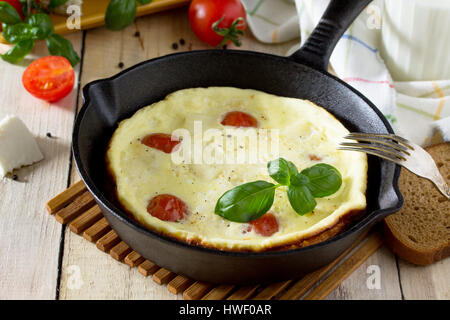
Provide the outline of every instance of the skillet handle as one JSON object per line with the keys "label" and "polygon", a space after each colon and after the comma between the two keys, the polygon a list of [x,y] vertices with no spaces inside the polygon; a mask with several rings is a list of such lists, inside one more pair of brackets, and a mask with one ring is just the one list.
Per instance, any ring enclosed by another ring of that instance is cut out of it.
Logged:
{"label": "skillet handle", "polygon": [[331,0],[326,10],[318,24],[304,44],[300,49],[289,57],[295,61],[323,71],[327,71],[330,57],[337,43],[346,30],[361,12],[372,0]]}

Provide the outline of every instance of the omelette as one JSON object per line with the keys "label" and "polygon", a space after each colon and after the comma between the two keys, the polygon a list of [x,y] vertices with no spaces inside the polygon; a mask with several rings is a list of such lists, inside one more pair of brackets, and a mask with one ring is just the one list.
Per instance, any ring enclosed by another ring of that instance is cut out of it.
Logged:
{"label": "omelette", "polygon": [[[106,155],[106,167],[116,186],[116,197],[122,207],[140,223],[151,230],[190,244],[227,251],[263,251],[304,246],[308,244],[308,239],[326,239],[337,232],[330,232],[349,217],[366,209],[367,158],[364,153],[337,150],[338,145],[349,132],[333,115],[310,101],[293,98],[281,97],[255,90],[226,87],[210,87],[179,90],[169,95],[163,100],[138,110],[132,117],[121,122],[111,138]],[[284,186],[276,190],[274,203],[261,222],[277,226],[270,232],[264,232],[255,222],[245,223],[232,222],[214,213],[216,202],[225,192],[239,185],[256,180],[272,181],[267,171],[267,161],[282,157],[294,163],[299,171],[319,163],[324,163],[334,166],[342,175],[342,184],[337,192],[327,197],[316,199],[317,205],[310,213],[298,215],[289,203]]]}

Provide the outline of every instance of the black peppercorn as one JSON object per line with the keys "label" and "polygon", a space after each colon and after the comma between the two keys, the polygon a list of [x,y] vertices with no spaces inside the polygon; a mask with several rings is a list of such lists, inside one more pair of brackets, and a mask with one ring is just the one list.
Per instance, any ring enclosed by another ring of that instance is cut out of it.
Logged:
{"label": "black peppercorn", "polygon": [[17,179],[18,181],[18,177],[15,173],[12,177],[12,179],[16,181]]}
{"label": "black peppercorn", "polygon": [[178,49],[178,44],[177,43],[173,43],[172,46],[173,49],[176,50]]}
{"label": "black peppercorn", "polygon": [[123,68],[124,67],[124,63],[123,62],[119,62],[118,66],[119,68]]}
{"label": "black peppercorn", "polygon": [[136,31],[134,35],[135,37],[139,37],[140,36],[140,32],[138,31]]}
{"label": "black peppercorn", "polygon": [[180,44],[183,45],[185,44],[185,41],[182,37],[179,41]]}
{"label": "black peppercorn", "polygon": [[48,138],[52,138],[52,134],[49,132],[48,131],[46,135]]}

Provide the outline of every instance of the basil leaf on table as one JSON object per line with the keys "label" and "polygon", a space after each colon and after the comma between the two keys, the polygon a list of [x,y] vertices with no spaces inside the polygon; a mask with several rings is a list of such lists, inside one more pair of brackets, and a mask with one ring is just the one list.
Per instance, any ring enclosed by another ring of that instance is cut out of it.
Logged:
{"label": "basil leaf on table", "polygon": [[12,48],[9,51],[2,55],[0,55],[2,59],[8,62],[12,63],[16,63],[23,59],[26,55],[30,53],[34,47],[35,41],[31,39],[27,39],[22,41],[18,43]]}
{"label": "basil leaf on table", "polygon": [[268,162],[268,168],[269,174],[274,180],[283,185],[290,185],[290,179],[291,175],[298,173],[297,169],[293,163],[282,158],[281,158]]}
{"label": "basil leaf on table", "polygon": [[0,22],[10,25],[12,25],[23,22],[20,16],[13,6],[11,5],[7,2],[1,1],[0,4]]}
{"label": "basil leaf on table", "polygon": [[53,9],[61,5],[65,4],[68,0],[51,0],[49,6],[50,9]]}
{"label": "basil leaf on table", "polygon": [[50,15],[39,13],[31,15],[26,19],[26,23],[30,25],[35,28],[32,29],[33,39],[38,40],[43,40],[48,38],[54,31],[53,23],[49,16]]}
{"label": "basil leaf on table", "polygon": [[18,23],[13,25],[3,24],[3,32],[2,34],[5,40],[13,44],[20,42],[24,40],[33,39],[34,35],[36,31],[36,28],[28,24],[24,23]]}
{"label": "basil leaf on table", "polygon": [[280,185],[275,185],[271,183],[263,181],[255,181],[238,186],[224,193],[217,202],[215,209],[216,214],[223,217],[228,220],[236,222],[248,222],[257,219],[266,213],[271,207],[274,201],[275,189]]}
{"label": "basil leaf on table", "polygon": [[80,58],[73,48],[71,42],[61,36],[56,34],[52,34],[47,40],[47,44],[50,54],[64,57],[68,59],[72,66],[75,66],[80,60]]}
{"label": "basil leaf on table", "polygon": [[111,0],[107,8],[105,16],[105,24],[108,29],[115,30],[119,30],[123,29],[129,25],[132,24],[136,16],[136,11],[137,7],[136,4],[136,0]]}
{"label": "basil leaf on table", "polygon": [[287,189],[287,193],[289,201],[292,207],[298,214],[303,215],[312,211],[317,205],[316,201],[310,191],[306,185],[290,185]]}
{"label": "basil leaf on table", "polygon": [[316,198],[320,198],[328,196],[338,191],[341,186],[342,182],[342,177],[340,173],[337,169],[330,165],[324,163],[320,163],[313,166],[309,168],[303,170],[300,174],[306,176],[309,181],[307,184],[308,189],[310,190],[312,195]]}

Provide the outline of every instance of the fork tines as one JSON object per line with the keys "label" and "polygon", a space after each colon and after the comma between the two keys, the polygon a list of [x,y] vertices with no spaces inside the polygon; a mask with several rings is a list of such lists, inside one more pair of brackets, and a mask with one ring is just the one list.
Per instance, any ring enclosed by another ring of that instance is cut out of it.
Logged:
{"label": "fork tines", "polygon": [[406,157],[412,154],[408,151],[412,151],[415,149],[410,145],[409,141],[401,137],[391,134],[377,134],[355,133],[351,133],[343,138],[361,141],[363,141],[358,143],[346,142],[341,143],[339,149],[341,150],[358,151],[363,152],[384,158],[384,159],[392,161],[397,163],[401,161],[406,161]]}

